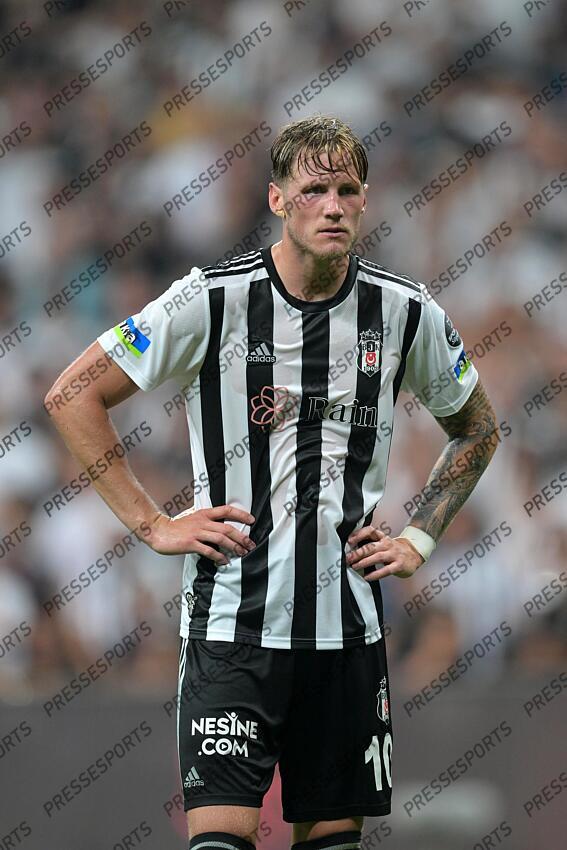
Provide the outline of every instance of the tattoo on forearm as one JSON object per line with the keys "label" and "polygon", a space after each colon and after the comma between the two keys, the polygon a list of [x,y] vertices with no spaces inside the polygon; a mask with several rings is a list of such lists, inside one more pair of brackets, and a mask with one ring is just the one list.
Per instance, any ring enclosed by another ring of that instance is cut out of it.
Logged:
{"label": "tattoo on forearm", "polygon": [[436,419],[449,436],[450,440],[435,464],[422,493],[422,503],[410,519],[411,524],[423,530],[435,539],[439,539],[469,496],[489,463],[498,443],[498,435],[494,412],[484,389],[479,381],[465,404],[457,414]]}

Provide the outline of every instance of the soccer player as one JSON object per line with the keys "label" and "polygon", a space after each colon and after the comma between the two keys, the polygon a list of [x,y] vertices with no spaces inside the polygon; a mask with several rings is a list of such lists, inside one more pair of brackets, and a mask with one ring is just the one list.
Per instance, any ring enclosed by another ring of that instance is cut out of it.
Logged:
{"label": "soccer player", "polygon": [[[292,823],[295,850],[358,849],[364,817],[390,813],[392,736],[380,580],[390,576],[409,578],[423,564],[475,486],[496,447],[494,413],[455,327],[422,285],[353,254],[366,204],[368,162],[364,148],[349,126],[336,118],[316,116],[284,126],[273,143],[269,206],[284,225],[280,242],[224,263],[196,268],[140,311],[101,335],[56,381],[45,402],[72,454],[88,471],[120,441],[107,411],[140,389],[147,391],[174,377],[185,398],[193,465],[194,506],[170,518],[136,480],[122,451],[117,451],[93,484],[119,519],[159,554],[185,554],[179,685],[178,741],[191,850],[250,850],[254,845],[262,802],[278,762],[281,776],[284,820]],[[393,539],[372,524],[373,512],[383,496],[396,398],[402,389],[416,393],[446,432],[449,440],[434,466],[410,525]],[[65,387],[88,369],[98,377],[63,405]]]}

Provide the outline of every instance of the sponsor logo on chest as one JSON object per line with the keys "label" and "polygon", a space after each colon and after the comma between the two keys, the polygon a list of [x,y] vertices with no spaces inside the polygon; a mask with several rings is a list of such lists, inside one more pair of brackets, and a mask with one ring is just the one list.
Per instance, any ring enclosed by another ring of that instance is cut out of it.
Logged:
{"label": "sponsor logo on chest", "polygon": [[356,397],[351,403],[345,404],[337,402],[331,404],[328,398],[321,396],[308,396],[309,403],[307,414],[309,420],[326,419],[375,429],[377,425],[377,406],[360,405]]}

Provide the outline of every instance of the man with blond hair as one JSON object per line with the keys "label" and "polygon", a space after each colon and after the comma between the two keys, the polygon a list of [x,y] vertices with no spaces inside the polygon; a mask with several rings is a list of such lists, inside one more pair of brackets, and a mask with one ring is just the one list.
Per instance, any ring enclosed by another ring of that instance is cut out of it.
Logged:
{"label": "man with blond hair", "polygon": [[[93,484],[118,518],[159,554],[184,554],[178,727],[181,774],[192,850],[251,850],[257,835],[260,808],[278,762],[281,776],[284,820],[293,823],[294,850],[348,850],[360,847],[363,818],[390,813],[392,737],[380,580],[388,576],[409,577],[423,564],[483,473],[496,443],[494,414],[457,330],[421,284],[353,254],[366,204],[368,162],[364,148],[349,126],[337,118],[316,116],[284,126],[271,147],[273,169],[268,196],[270,208],[283,222],[281,241],[218,265],[195,268],[142,310],[103,334],[61,375],[45,400],[72,454],[86,469],[118,439],[107,410],[141,389],[149,391],[173,376],[185,394],[195,486],[194,506],[172,518],[164,514],[131,472],[126,456],[117,459]],[[395,402],[401,389],[419,392],[443,375],[426,405],[449,436],[409,525],[394,539],[371,523],[384,491]],[[58,408],[54,403],[63,386],[104,356],[109,368],[74,401]],[[235,357],[235,343],[243,344],[246,356]]]}

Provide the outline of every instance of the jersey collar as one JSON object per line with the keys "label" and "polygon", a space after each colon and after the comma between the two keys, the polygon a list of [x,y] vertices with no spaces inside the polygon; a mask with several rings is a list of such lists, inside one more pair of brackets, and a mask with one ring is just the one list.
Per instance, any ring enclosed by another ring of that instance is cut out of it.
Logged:
{"label": "jersey collar", "polygon": [[340,288],[334,296],[327,299],[312,301],[297,298],[289,293],[279,275],[272,259],[271,246],[260,249],[261,257],[269,277],[272,283],[281,295],[290,305],[303,312],[313,313],[327,310],[339,304],[347,298],[351,291],[355,282],[358,270],[358,261],[356,255],[349,253],[349,265],[345,279]]}

